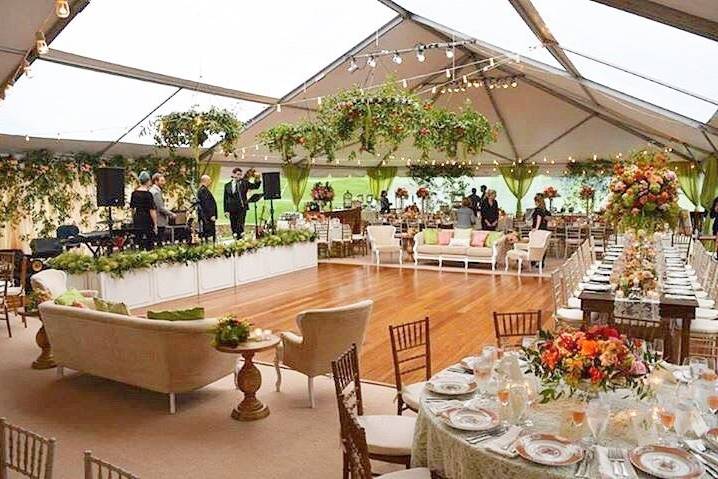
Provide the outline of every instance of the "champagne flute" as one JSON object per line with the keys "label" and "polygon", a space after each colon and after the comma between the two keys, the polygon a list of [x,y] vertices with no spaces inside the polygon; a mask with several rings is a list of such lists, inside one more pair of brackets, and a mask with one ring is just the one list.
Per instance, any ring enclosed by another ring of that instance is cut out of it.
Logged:
{"label": "champagne flute", "polygon": [[[499,381],[497,392],[497,398],[503,410],[505,411],[509,404],[511,395],[510,387],[510,383],[507,379],[503,379]],[[505,424],[508,424],[508,422],[505,418],[502,422]]]}
{"label": "champagne flute", "polygon": [[586,408],[586,418],[592,437],[592,442],[596,444],[605,431],[607,427],[611,412],[609,404],[596,400],[589,403]]}
{"label": "champagne flute", "polygon": [[586,404],[581,401],[577,401],[572,404],[570,411],[571,415],[571,420],[574,427],[578,429],[582,427],[585,421],[586,417]]}

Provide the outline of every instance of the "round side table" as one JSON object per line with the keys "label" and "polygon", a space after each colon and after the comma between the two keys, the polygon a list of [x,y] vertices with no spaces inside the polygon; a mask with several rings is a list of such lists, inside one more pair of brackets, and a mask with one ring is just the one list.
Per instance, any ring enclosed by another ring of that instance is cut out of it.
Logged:
{"label": "round side table", "polygon": [[260,389],[262,381],[261,372],[253,363],[253,358],[256,353],[276,348],[280,342],[280,338],[274,335],[270,335],[269,339],[258,341],[248,341],[240,344],[233,348],[222,346],[215,346],[218,351],[226,353],[241,354],[245,360],[243,366],[236,377],[236,385],[243,392],[244,396],[243,400],[233,409],[231,416],[233,419],[241,421],[251,421],[261,419],[267,417],[270,413],[268,406],[262,403],[256,396],[256,392]]}

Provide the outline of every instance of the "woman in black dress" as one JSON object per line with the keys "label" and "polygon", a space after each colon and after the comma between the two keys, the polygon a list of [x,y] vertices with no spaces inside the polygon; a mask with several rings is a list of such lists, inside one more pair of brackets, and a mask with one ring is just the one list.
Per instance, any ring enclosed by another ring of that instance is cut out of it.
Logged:
{"label": "woman in black dress", "polygon": [[149,189],[151,185],[151,175],[146,171],[142,171],[138,177],[141,184],[137,189],[132,192],[130,206],[133,210],[133,227],[135,231],[135,241],[142,249],[149,250],[153,249],[156,236],[157,226],[157,214],[153,196]]}
{"label": "woman in black dress", "polygon": [[550,216],[550,212],[546,209],[545,202],[544,198],[542,194],[537,194],[534,198],[535,208],[532,214],[532,230],[548,230],[547,217]]}
{"label": "woman in black dress", "polygon": [[480,202],[481,228],[483,230],[495,231],[497,227],[499,218],[499,208],[496,199],[496,191],[492,189],[487,192],[484,201]]}

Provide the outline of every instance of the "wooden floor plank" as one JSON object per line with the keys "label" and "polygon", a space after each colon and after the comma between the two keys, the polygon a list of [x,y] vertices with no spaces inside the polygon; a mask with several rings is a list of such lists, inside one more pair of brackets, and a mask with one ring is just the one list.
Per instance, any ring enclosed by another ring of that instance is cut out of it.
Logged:
{"label": "wooden floor plank", "polygon": [[[229,313],[248,319],[258,327],[275,331],[297,330],[295,320],[296,314],[305,309],[337,306],[371,298],[375,303],[361,359],[362,377],[371,380],[393,383],[393,371],[388,333],[388,325],[419,319],[427,315],[431,318],[432,359],[436,371],[480,349],[482,345],[494,342],[492,312],[540,309],[549,317],[552,306],[550,280],[532,277],[477,275],[459,273],[332,264],[320,264],[318,268],[298,272],[230,289],[165,303],[151,309],[182,308],[198,305],[205,306],[207,317],[220,316]],[[265,353],[257,359],[271,360],[271,353]]]}

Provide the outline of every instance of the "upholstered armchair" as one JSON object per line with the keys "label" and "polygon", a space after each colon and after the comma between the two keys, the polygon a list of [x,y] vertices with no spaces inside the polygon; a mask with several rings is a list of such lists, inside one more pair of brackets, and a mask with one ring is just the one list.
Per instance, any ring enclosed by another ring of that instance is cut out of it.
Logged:
{"label": "upholstered armchair", "polygon": [[521,274],[523,261],[528,261],[530,267],[531,262],[537,262],[539,266],[539,273],[542,274],[543,260],[549,244],[549,239],[551,235],[551,231],[539,230],[534,230],[529,233],[529,239],[528,243],[515,243],[512,250],[509,250],[506,254],[505,261],[506,265],[504,269],[508,270],[510,260],[517,261],[518,274]]}
{"label": "upholstered armchair", "polygon": [[[39,272],[31,277],[31,283],[34,290],[41,290],[50,293],[52,299],[56,298],[67,291],[67,275],[64,271],[53,269],[50,269]],[[80,293],[87,297],[92,297],[97,296],[98,292],[94,290],[81,290]]]}
{"label": "upholstered armchair", "polygon": [[402,264],[403,254],[401,243],[399,238],[395,238],[396,230],[395,226],[383,225],[372,225],[367,227],[367,233],[372,252],[375,256],[377,265],[380,264],[380,257],[381,253],[390,253],[399,252],[399,264]]}
{"label": "upholstered armchair", "polygon": [[310,408],[315,406],[313,391],[313,378],[331,372],[331,363],[354,343],[360,348],[365,338],[366,330],[373,304],[370,299],[353,304],[334,308],[309,310],[299,313],[296,319],[299,335],[289,331],[281,333],[282,340],[275,359],[277,374],[276,390],[280,392],[281,382],[281,374],[280,363],[308,376],[308,387]]}

